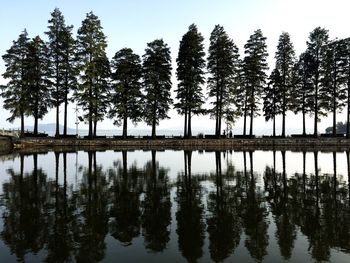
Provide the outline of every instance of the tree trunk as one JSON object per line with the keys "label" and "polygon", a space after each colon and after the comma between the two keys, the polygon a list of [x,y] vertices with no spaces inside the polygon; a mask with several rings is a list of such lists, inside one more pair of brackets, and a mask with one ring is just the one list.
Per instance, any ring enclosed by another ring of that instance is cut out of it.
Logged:
{"label": "tree trunk", "polygon": [[283,106],[282,121],[282,136],[284,139],[285,135],[285,121],[286,113],[285,106]]}
{"label": "tree trunk", "polygon": [[188,124],[187,115],[188,115],[187,112],[187,108],[186,106],[185,112],[184,116],[185,114],[184,123],[184,138],[187,138],[188,135],[187,134],[188,129],[187,128],[187,122]]}
{"label": "tree trunk", "polygon": [[59,109],[58,100],[56,100],[56,128],[55,137],[59,137],[60,133],[59,135]]}
{"label": "tree trunk", "polygon": [[303,135],[306,135],[306,123],[305,116],[305,112],[304,110],[302,114],[303,118]]}
{"label": "tree trunk", "polygon": [[276,129],[276,125],[275,122],[276,124],[275,117],[274,115],[273,120],[273,137],[277,136],[276,135],[276,131],[275,133]]}
{"label": "tree trunk", "polygon": [[155,139],[156,137],[156,120],[155,116],[153,116],[152,123],[152,138]]}
{"label": "tree trunk", "polygon": [[90,99],[89,104],[89,133],[88,135],[90,139],[93,137],[93,121],[92,116],[93,112],[92,101],[91,102],[92,98],[92,81],[90,81],[89,96],[89,101]]}
{"label": "tree trunk", "polygon": [[38,117],[35,116],[34,119],[34,135],[37,135],[38,133]]}
{"label": "tree trunk", "polygon": [[188,129],[187,136],[189,139],[192,138],[192,134],[191,123],[191,108],[189,108],[188,117],[188,127],[187,127]]}
{"label": "tree trunk", "polygon": [[[249,135],[252,136],[253,134],[253,126],[254,110],[254,103],[252,103],[250,113],[250,130]],[[254,88],[252,91],[251,97],[252,95],[252,101],[254,98]]]}
{"label": "tree trunk", "polygon": [[67,133],[67,122],[68,106],[68,96],[66,91],[64,106],[64,129],[63,133],[66,137]]}
{"label": "tree trunk", "polygon": [[246,134],[246,127],[247,111],[247,94],[245,91],[245,95],[244,108],[244,120],[243,133],[244,137]]}
{"label": "tree trunk", "polygon": [[253,117],[254,111],[253,110],[253,106],[251,106],[250,119],[250,130],[249,135],[252,136],[253,134]]}
{"label": "tree trunk", "polygon": [[125,112],[123,120],[123,139],[126,139],[127,137],[127,115]]}
{"label": "tree trunk", "polygon": [[336,84],[337,86],[336,79],[336,72],[335,72],[333,87],[333,130],[332,128],[333,137],[336,137],[336,107],[337,109],[336,104]]}
{"label": "tree trunk", "polygon": [[21,136],[25,135],[24,134],[24,114],[22,110],[20,114],[21,116]]}
{"label": "tree trunk", "polygon": [[98,136],[97,135],[97,120],[94,120],[93,134],[94,137]]}

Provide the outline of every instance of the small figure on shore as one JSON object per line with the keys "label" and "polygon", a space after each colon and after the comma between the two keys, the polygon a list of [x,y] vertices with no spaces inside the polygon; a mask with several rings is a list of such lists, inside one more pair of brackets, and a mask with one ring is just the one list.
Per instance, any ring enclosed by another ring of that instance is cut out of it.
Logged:
{"label": "small figure on shore", "polygon": [[226,139],[226,131],[224,129],[223,134],[223,135]]}
{"label": "small figure on shore", "polygon": [[229,133],[229,138],[232,138],[232,130],[230,130]]}

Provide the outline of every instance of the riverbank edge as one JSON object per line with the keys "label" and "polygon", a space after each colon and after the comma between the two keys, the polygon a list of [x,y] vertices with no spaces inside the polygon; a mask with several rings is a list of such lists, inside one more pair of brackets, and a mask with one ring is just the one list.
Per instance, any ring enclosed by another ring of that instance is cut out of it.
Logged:
{"label": "riverbank edge", "polygon": [[11,138],[3,136],[0,136],[0,154],[2,153],[6,153],[12,150],[14,146],[12,142]]}
{"label": "riverbank edge", "polygon": [[233,139],[177,139],[172,138],[160,139],[111,139],[79,139],[33,138],[26,138],[18,139],[13,142],[15,150],[27,150],[35,148],[69,148],[88,149],[92,148],[119,149],[141,149],[159,149],[164,150],[168,149],[209,150],[220,150],[225,149],[240,150],[263,150],[276,149],[301,151],[305,150],[308,151],[317,150],[334,151],[332,150],[343,151],[350,150],[350,139],[344,138],[291,138],[275,138]]}

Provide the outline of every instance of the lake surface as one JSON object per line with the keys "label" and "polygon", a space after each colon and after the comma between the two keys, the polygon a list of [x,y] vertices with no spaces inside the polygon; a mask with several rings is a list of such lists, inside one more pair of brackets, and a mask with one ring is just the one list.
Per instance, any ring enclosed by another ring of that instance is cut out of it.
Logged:
{"label": "lake surface", "polygon": [[0,262],[68,262],[225,262],[350,262],[349,153],[258,151],[253,152],[161,151],[104,151],[74,152],[50,152],[43,154],[26,154],[0,157]]}

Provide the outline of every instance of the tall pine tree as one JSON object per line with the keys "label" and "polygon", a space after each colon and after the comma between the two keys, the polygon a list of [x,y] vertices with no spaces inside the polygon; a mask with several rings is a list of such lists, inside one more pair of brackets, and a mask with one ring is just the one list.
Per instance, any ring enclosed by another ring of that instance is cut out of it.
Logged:
{"label": "tall pine tree", "polygon": [[345,47],[342,41],[336,40],[330,42],[327,46],[325,51],[324,58],[321,65],[321,81],[323,94],[320,98],[320,105],[328,111],[331,111],[333,115],[333,127],[332,132],[333,136],[336,136],[336,128],[337,124],[336,117],[338,112],[341,112],[345,105],[346,101],[346,92],[345,79],[346,81],[345,73],[346,57],[344,56],[345,52]]}
{"label": "tall pine tree", "polygon": [[308,98],[312,104],[312,112],[314,115],[314,136],[316,137],[318,134],[318,123],[320,119],[320,116],[324,116],[327,114],[326,109],[321,103],[320,98],[325,95],[326,89],[322,89],[323,87],[321,81],[321,66],[325,57],[325,51],[327,47],[328,41],[328,32],[325,28],[317,27],[310,33],[309,38],[307,42],[307,52],[310,56],[311,59],[310,68],[312,76],[313,91],[312,94],[313,96]]}
{"label": "tall pine tree", "polygon": [[266,43],[266,39],[263,35],[261,30],[257,29],[244,46],[245,50],[245,57],[243,63],[244,79],[246,87],[248,93],[247,100],[247,106],[245,106],[251,110],[248,114],[250,117],[250,130],[249,135],[252,136],[253,134],[253,121],[254,117],[258,115],[259,102],[263,89],[266,82],[266,75],[265,71],[269,68],[266,61],[268,55],[266,50],[267,48]]}
{"label": "tall pine tree", "polygon": [[[237,47],[229,37],[222,26],[216,25],[210,36],[210,42],[207,68],[210,75],[208,79],[209,97],[213,98],[213,108],[209,109],[210,113],[216,120],[215,135],[219,138],[221,131],[221,124],[224,113],[228,114],[228,109],[236,106],[232,104],[237,88],[237,80],[239,72],[238,69],[238,58],[239,56]],[[230,116],[234,115],[233,111]],[[229,119],[228,115],[226,119]]]}
{"label": "tall pine tree", "polygon": [[292,72],[293,66],[295,62],[295,53],[293,45],[290,39],[290,35],[284,31],[280,36],[277,47],[277,51],[275,55],[276,61],[276,69],[280,72],[281,82],[281,89],[280,89],[282,101],[281,109],[282,117],[282,137],[285,137],[285,122],[286,114],[287,110],[291,109],[291,97],[293,96],[292,92]]}
{"label": "tall pine tree", "polygon": [[344,80],[346,87],[346,105],[347,109],[346,111],[347,125],[347,129],[346,134],[347,138],[350,138],[350,38],[346,38],[341,40],[343,46],[344,54],[344,62],[345,60],[344,69]]}
{"label": "tall pine tree", "polygon": [[157,39],[152,42],[148,43],[143,56],[143,83],[145,92],[144,119],[147,124],[152,126],[152,138],[156,138],[156,127],[159,123],[159,121],[168,118],[168,111],[172,102],[170,91],[171,89],[171,69],[172,71],[171,63],[170,50],[166,43],[161,39]]}
{"label": "tall pine tree", "polygon": [[30,113],[34,119],[34,135],[38,135],[38,120],[43,118],[46,113],[48,112],[48,108],[52,105],[50,93],[51,93],[52,83],[49,78],[52,74],[50,70],[50,62],[48,58],[48,48],[42,39],[38,36],[37,36],[29,42],[28,47],[27,61],[28,65],[28,81],[30,93],[29,99],[28,103],[30,108]]}
{"label": "tall pine tree", "polygon": [[21,122],[21,135],[25,134],[24,133],[24,117],[29,114],[28,98],[30,93],[29,91],[28,78],[28,69],[29,69],[27,61],[28,47],[29,40],[28,35],[25,29],[19,36],[17,40],[13,42],[12,46],[7,50],[6,54],[2,56],[5,63],[6,70],[3,75],[4,79],[9,79],[7,85],[1,87],[1,95],[4,99],[4,109],[9,110],[12,115],[6,120],[13,122],[16,118],[20,118]]}
{"label": "tall pine tree", "polygon": [[142,112],[142,98],[141,85],[142,69],[140,57],[136,54],[134,54],[132,49],[128,48],[123,48],[116,53],[111,63],[113,72],[112,71],[113,88],[110,96],[111,108],[109,112],[109,117],[115,119],[115,124],[120,125],[123,123],[123,138],[127,138],[127,124],[129,119],[135,124],[141,120]]}
{"label": "tall pine tree", "polygon": [[204,103],[204,96],[202,90],[202,86],[204,83],[204,73],[205,61],[204,57],[205,55],[203,41],[204,39],[198,31],[196,25],[192,24],[189,28],[187,33],[181,38],[177,62],[177,68],[178,88],[174,91],[177,93],[176,98],[179,101],[174,105],[180,115],[184,115],[185,119],[184,128],[184,138],[191,138],[192,134],[191,123],[192,114],[199,114],[203,112],[202,107]]}
{"label": "tall pine tree", "polygon": [[312,58],[308,52],[304,52],[299,56],[299,60],[295,64],[293,68],[292,79],[292,84],[293,96],[291,97],[292,107],[293,112],[296,114],[301,112],[302,116],[302,129],[303,131],[302,133],[305,137],[306,133],[306,114],[311,113],[313,103],[311,103],[310,97],[312,97],[313,86],[312,79],[312,73],[311,68],[312,62]]}
{"label": "tall pine tree", "polygon": [[82,23],[82,26],[78,29],[77,42],[77,52],[76,54],[79,59],[79,67],[81,74],[81,82],[75,96],[79,104],[86,113],[83,117],[88,121],[89,127],[88,137],[92,138],[96,132],[93,128],[97,126],[97,121],[102,119],[98,108],[103,107],[107,104],[103,97],[98,97],[103,94],[103,90],[105,86],[106,74],[106,55],[105,50],[107,46],[106,37],[103,33],[101,23],[97,16],[90,12],[86,16]]}
{"label": "tall pine tree", "polygon": [[64,135],[67,135],[67,116],[68,96],[70,91],[76,87],[76,78],[77,72],[75,68],[74,58],[75,44],[71,31],[73,27],[65,25],[64,16],[58,8],[55,8],[51,14],[51,18],[49,21],[48,31],[46,33],[49,40],[48,44],[49,50],[49,54],[52,76],[53,87],[51,96],[52,96],[53,103],[56,108],[56,129],[55,136],[58,137],[60,132],[59,129],[59,108],[62,103],[64,103]]}
{"label": "tall pine tree", "polygon": [[282,107],[283,101],[283,96],[281,91],[283,88],[283,84],[282,77],[278,69],[276,68],[275,68],[270,75],[268,85],[264,86],[263,99],[263,113],[266,121],[272,120],[273,122],[273,134],[274,138],[276,135],[276,123],[275,119],[277,115],[281,114],[283,110],[283,105]]}

